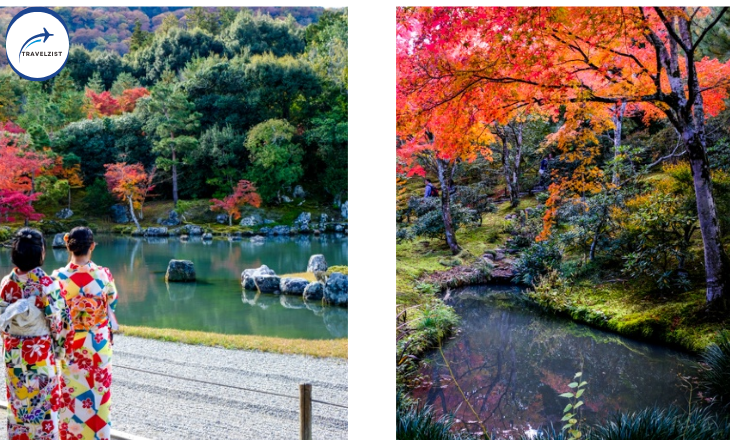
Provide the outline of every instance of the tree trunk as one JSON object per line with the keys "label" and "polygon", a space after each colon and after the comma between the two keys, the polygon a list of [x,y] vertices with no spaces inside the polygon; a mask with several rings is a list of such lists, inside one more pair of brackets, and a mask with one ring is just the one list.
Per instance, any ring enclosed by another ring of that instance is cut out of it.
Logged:
{"label": "tree trunk", "polygon": [[603,207],[601,220],[594,234],[593,240],[591,244],[589,255],[589,261],[593,261],[595,257],[595,253],[597,246],[598,239],[600,238],[601,232],[604,226],[607,214],[608,214],[607,209],[607,204]]}
{"label": "tree trunk", "polygon": [[511,205],[516,208],[519,204],[519,194],[520,190],[519,183],[519,171],[521,163],[522,138],[522,134],[524,123],[517,123],[517,129],[513,128],[512,127],[515,138],[515,156],[513,166],[511,172],[512,176],[511,183],[511,191],[513,195],[511,201]]}
{"label": "tree trunk", "polygon": [[621,144],[622,132],[622,123],[626,107],[626,102],[622,102],[619,108],[618,104],[614,105],[614,114],[612,118],[615,127],[614,132],[614,170],[612,180],[613,185],[619,185],[620,177],[616,169],[619,148]]}
{"label": "tree trunk", "polygon": [[68,209],[71,210],[71,188],[69,184],[68,201]]}
{"label": "tree trunk", "polygon": [[454,255],[458,254],[461,250],[457,243],[453,226],[453,223],[450,211],[450,195],[449,193],[445,175],[445,169],[446,164],[443,159],[436,159],[438,171],[438,176],[441,187],[442,214],[447,244]]}
{"label": "tree trunk", "polygon": [[229,221],[229,226],[232,226],[232,216],[234,215],[230,214],[229,215],[228,217]]}
{"label": "tree trunk", "polygon": [[705,150],[698,133],[692,133],[689,129],[682,134],[689,154],[696,198],[698,216],[703,242],[707,288],[706,293],[707,303],[717,303],[723,310],[727,305],[724,295],[728,285],[728,271],[730,267],[727,256],[722,245],[720,228],[717,210],[712,192],[712,187],[708,160],[705,154]]}
{"label": "tree trunk", "polygon": [[132,218],[132,219],[136,226],[138,231],[140,231],[141,227],[135,215],[133,204],[132,196],[128,196],[127,198],[129,203],[130,210],[130,214]]}
{"label": "tree trunk", "polygon": [[174,208],[177,208],[178,196],[178,181],[177,177],[176,156],[176,152],[174,146],[171,151],[172,153],[172,174],[173,196]]}
{"label": "tree trunk", "polygon": [[[669,33],[669,50],[653,32],[646,35],[656,49],[658,64],[665,69],[668,84],[672,92],[665,101],[671,109],[663,109],[670,121],[681,135],[682,140],[688,154],[693,178],[700,229],[702,235],[707,287],[706,292],[707,304],[725,310],[727,307],[728,271],[730,263],[722,245],[719,220],[713,195],[709,164],[706,154],[706,140],[703,102],[695,64],[695,56],[689,22],[685,18],[672,17],[665,25]],[[686,82],[679,67],[679,41],[684,52]],[[679,33],[681,37],[676,34],[675,23],[679,25]]]}

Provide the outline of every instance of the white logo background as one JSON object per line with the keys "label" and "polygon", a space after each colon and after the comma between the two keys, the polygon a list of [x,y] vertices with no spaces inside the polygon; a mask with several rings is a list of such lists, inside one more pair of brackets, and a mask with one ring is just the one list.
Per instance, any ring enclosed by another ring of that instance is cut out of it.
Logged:
{"label": "white logo background", "polygon": [[[69,37],[65,27],[59,20],[50,14],[39,12],[32,12],[22,16],[15,21],[8,31],[6,43],[7,58],[17,72],[28,77],[36,79],[45,78],[59,71],[66,61],[69,50]],[[32,36],[43,33],[44,26],[47,30],[52,35],[43,43],[44,37],[39,37],[41,41],[23,49],[23,51],[42,52],[62,52],[61,56],[25,56],[21,55],[19,60],[18,56],[24,43]]]}

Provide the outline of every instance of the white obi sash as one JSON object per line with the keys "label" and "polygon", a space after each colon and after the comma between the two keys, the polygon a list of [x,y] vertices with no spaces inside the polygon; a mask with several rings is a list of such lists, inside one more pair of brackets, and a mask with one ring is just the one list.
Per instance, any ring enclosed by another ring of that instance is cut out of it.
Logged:
{"label": "white obi sash", "polygon": [[35,297],[31,297],[18,300],[11,304],[4,301],[0,301],[0,330],[11,335],[28,337],[46,335],[50,334],[49,325],[42,310],[35,305]]}

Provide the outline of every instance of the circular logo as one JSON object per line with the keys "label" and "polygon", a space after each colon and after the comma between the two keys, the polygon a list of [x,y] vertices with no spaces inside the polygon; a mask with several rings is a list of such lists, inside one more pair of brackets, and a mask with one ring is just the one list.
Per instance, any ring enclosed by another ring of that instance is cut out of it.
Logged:
{"label": "circular logo", "polygon": [[64,21],[56,12],[44,7],[30,7],[18,13],[9,24],[6,35],[6,51],[9,64],[18,75],[25,79],[33,81],[41,81],[49,79],[57,75],[66,63],[70,46],[68,30]]}

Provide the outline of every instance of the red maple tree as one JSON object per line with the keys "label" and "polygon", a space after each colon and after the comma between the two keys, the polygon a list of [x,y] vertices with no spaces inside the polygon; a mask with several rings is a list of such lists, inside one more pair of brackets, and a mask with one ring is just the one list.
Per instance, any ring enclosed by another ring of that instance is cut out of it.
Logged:
{"label": "red maple tree", "polygon": [[[611,112],[625,103],[642,112],[645,120],[664,118],[676,129],[682,140],[682,151],[671,152],[672,158],[686,154],[692,170],[699,222],[703,240],[708,303],[730,297],[730,261],[722,245],[718,216],[710,178],[705,130],[705,119],[724,109],[730,78],[730,63],[699,56],[698,47],[721,19],[728,8],[667,7],[535,8],[468,7],[464,8],[397,8],[397,112],[399,136],[421,139],[424,131],[437,132],[431,147],[441,158],[468,154],[468,144],[478,144],[482,127],[495,121],[504,122],[515,109],[531,110],[539,107],[556,118],[560,115],[567,121],[559,136],[580,140],[573,148],[576,155],[584,148],[591,148],[596,133],[617,127],[611,120]],[[552,186],[545,222],[548,228],[566,187],[588,186],[601,173],[588,153],[579,179],[565,179]],[[585,125],[592,125],[595,130],[585,130]]]}
{"label": "red maple tree", "polygon": [[251,205],[257,207],[261,205],[261,198],[253,184],[249,181],[245,180],[240,180],[235,188],[233,193],[222,200],[216,199],[211,200],[212,205],[210,209],[213,211],[222,211],[228,214],[229,226],[232,226],[232,221],[241,217],[240,208],[246,205]]}

